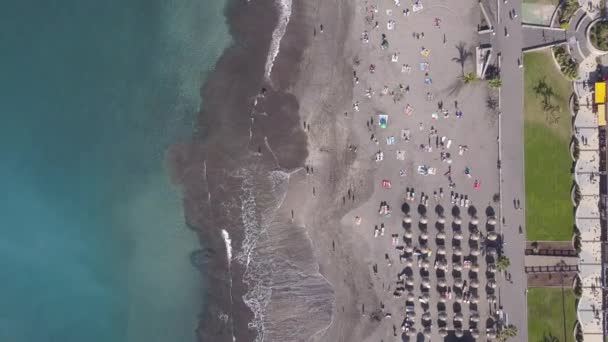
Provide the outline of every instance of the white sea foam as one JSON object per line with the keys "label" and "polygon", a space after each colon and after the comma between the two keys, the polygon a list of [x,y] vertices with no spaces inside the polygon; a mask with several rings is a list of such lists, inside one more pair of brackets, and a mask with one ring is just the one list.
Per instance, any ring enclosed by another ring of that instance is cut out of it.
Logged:
{"label": "white sea foam", "polygon": [[[265,232],[267,227],[273,219],[277,209],[285,198],[289,176],[289,174],[282,171],[273,171],[267,174],[267,179],[248,169],[241,169],[237,174],[242,178],[242,190],[240,198],[241,219],[244,230],[244,237],[240,252],[234,258],[246,268],[242,280],[247,284],[248,292],[243,296],[243,300],[253,313],[254,317],[248,325],[257,332],[256,342],[263,342],[265,333],[264,320],[272,293],[271,284],[271,265],[266,264],[267,260],[260,257],[257,248],[258,242]],[[269,198],[260,193],[261,198],[256,198],[256,194],[260,187],[270,190]],[[261,199],[263,203],[258,207],[257,199]],[[263,180],[260,185],[256,180]]]}
{"label": "white sea foam", "polygon": [[271,43],[269,53],[267,57],[267,61],[265,67],[265,75],[269,80],[274,62],[279,52],[280,46],[281,41],[286,32],[287,27],[291,16],[292,10],[292,0],[277,0],[277,3],[279,11],[279,18],[277,27],[273,31]]}
{"label": "white sea foam", "polygon": [[232,258],[232,246],[230,237],[228,232],[224,229],[222,229],[221,233],[223,238],[225,242],[227,252],[227,256],[228,262],[230,265]]}

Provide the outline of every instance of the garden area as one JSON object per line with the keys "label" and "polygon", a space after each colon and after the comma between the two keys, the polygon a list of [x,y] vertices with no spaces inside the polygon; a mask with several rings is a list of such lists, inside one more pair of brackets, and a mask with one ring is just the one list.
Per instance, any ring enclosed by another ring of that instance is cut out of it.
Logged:
{"label": "garden area", "polygon": [[528,53],[524,54],[524,136],[527,239],[533,241],[567,241],[572,239],[574,220],[574,210],[570,196],[572,181],[571,173],[572,163],[569,150],[569,143],[571,139],[571,116],[567,102],[572,92],[570,82],[560,73],[552,59],[550,51]]}
{"label": "garden area", "polygon": [[573,291],[569,288],[530,288],[528,292],[528,342],[535,342],[556,341],[565,342],[574,342],[573,334],[576,320],[576,297]]}
{"label": "garden area", "polygon": [[608,21],[600,21],[592,25],[589,31],[589,37],[591,42],[595,48],[604,51],[608,51]]}

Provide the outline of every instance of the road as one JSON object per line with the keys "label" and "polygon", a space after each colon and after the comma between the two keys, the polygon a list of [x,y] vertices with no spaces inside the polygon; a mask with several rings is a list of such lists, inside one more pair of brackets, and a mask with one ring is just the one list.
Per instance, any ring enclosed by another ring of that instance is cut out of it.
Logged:
{"label": "road", "polygon": [[[503,278],[500,297],[504,312],[508,313],[508,323],[515,325],[518,329],[517,341],[527,341],[527,302],[526,298],[527,280],[524,270],[525,226],[524,154],[524,140],[523,127],[524,119],[523,108],[524,84],[523,74],[524,70],[518,66],[518,58],[523,63],[522,51],[523,43],[521,20],[521,15],[511,19],[509,13],[514,8],[517,14],[521,14],[521,0],[509,0],[505,3],[501,0],[494,7],[498,6],[498,22],[494,24],[496,34],[492,36],[492,44],[495,54],[500,53],[501,57],[500,65],[502,84],[500,95],[501,116],[500,120],[501,196],[501,215],[505,223],[501,228],[504,238],[504,253],[511,261],[510,271],[512,283]],[[521,209],[515,209],[513,202],[514,198],[519,200]],[[523,233],[519,232],[518,226],[522,227]],[[505,36],[505,27],[509,34]]]}

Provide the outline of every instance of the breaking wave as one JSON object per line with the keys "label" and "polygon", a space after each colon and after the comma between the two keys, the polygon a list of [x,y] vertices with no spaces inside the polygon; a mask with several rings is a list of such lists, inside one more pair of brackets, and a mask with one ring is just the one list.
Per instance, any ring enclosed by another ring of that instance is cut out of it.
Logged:
{"label": "breaking wave", "polygon": [[268,56],[265,66],[265,77],[269,79],[273,68],[274,62],[279,52],[280,46],[281,41],[286,32],[286,31],[292,11],[292,0],[277,0],[277,2],[279,13],[279,18],[277,26],[274,30],[272,34],[272,38]]}

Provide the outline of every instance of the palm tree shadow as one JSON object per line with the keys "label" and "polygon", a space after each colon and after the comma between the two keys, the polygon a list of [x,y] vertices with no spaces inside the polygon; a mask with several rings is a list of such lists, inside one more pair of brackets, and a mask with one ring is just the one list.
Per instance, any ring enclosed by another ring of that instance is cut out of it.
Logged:
{"label": "palm tree shadow", "polygon": [[470,50],[468,49],[467,48],[465,43],[461,41],[455,46],[458,52],[457,56],[452,58],[452,62],[453,61],[457,63],[461,66],[461,73],[464,77],[464,67],[468,59],[472,54]]}
{"label": "palm tree shadow", "polygon": [[560,342],[559,339],[550,332],[545,332],[543,335],[542,341],[538,341],[541,342]]}

